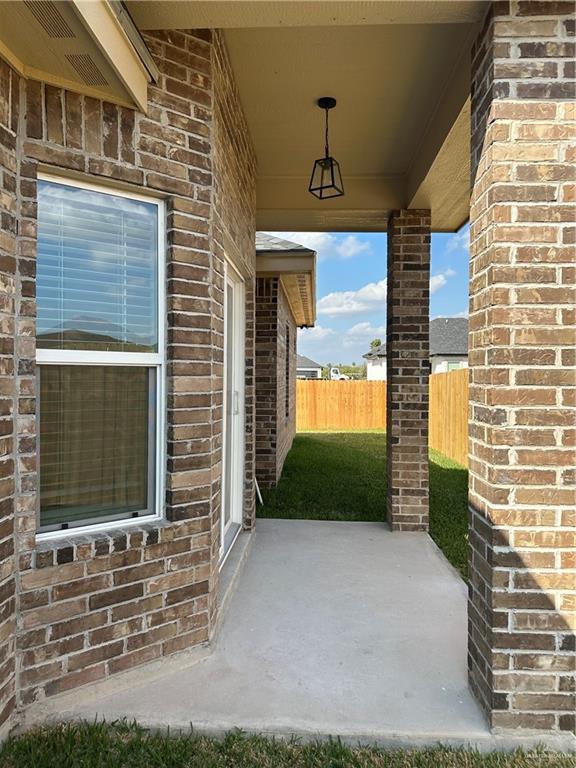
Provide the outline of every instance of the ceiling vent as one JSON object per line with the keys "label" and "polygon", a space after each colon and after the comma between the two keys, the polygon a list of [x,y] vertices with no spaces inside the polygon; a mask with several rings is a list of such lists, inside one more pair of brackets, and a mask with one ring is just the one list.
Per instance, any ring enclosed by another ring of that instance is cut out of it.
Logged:
{"label": "ceiling vent", "polygon": [[66,21],[52,0],[24,0],[24,4],[50,38],[75,38],[75,34]]}
{"label": "ceiling vent", "polygon": [[92,86],[105,86],[109,84],[106,78],[89,54],[66,54],[66,58],[85,84]]}

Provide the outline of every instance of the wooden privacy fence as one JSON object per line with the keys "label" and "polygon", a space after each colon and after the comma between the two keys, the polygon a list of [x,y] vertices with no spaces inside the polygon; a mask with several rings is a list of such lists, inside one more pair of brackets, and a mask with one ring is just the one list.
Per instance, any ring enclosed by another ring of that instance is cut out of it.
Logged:
{"label": "wooden privacy fence", "polygon": [[[343,381],[297,380],[297,401],[296,414],[298,431],[329,430],[341,430],[386,429],[386,381]],[[429,446],[467,467],[468,391],[468,369],[463,369],[446,373],[433,374],[430,378],[430,399]]]}
{"label": "wooden privacy fence", "polygon": [[468,369],[462,369],[449,372],[430,375],[429,394],[430,399],[429,414],[429,445],[443,454],[464,466],[468,466]]}
{"label": "wooden privacy fence", "polygon": [[297,430],[329,430],[378,429],[385,428],[386,420],[386,383],[379,381],[347,381],[297,380],[297,401],[296,408]]}

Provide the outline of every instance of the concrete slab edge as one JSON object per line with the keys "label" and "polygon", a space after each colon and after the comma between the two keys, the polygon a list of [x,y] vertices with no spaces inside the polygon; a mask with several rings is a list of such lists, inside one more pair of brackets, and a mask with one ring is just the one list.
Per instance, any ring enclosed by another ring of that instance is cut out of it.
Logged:
{"label": "concrete slab edge", "polygon": [[458,581],[462,591],[467,597],[468,593],[468,583],[464,579],[460,572],[448,559],[429,533],[427,535],[429,542],[430,548],[433,553],[442,564],[445,569],[451,573]]}
{"label": "concrete slab edge", "polygon": [[255,535],[255,532],[241,532],[222,570],[227,572],[225,580],[221,581],[221,589],[219,595],[219,607],[217,623],[209,642],[167,657],[162,658],[108,678],[56,696],[36,702],[22,712],[17,713],[15,723],[9,731],[18,733],[38,725],[61,722],[61,713],[78,705],[79,698],[87,695],[94,699],[148,683],[194,665],[210,656],[225,613],[243,568],[251,549]]}
{"label": "concrete slab edge", "polygon": [[97,699],[102,695],[108,695],[136,687],[188,668],[205,659],[211,654],[211,646],[206,643],[190,649],[156,660],[97,682],[36,702],[18,714],[13,731],[18,732],[27,730],[35,726],[62,721],[59,715],[69,708],[78,706],[83,698]]}
{"label": "concrete slab edge", "polygon": [[[482,753],[498,751],[511,752],[519,748],[526,750],[541,748],[564,754],[576,753],[576,738],[569,734],[535,731],[502,731],[485,734],[426,733],[420,734],[386,731],[366,732],[353,730],[336,732],[329,727],[309,729],[302,725],[276,724],[254,723],[240,727],[243,733],[284,740],[296,739],[303,742],[322,741],[337,738],[349,746],[374,746],[385,749],[421,749],[440,746],[445,747],[474,749]],[[176,735],[192,732],[196,734],[218,739],[237,729],[237,725],[230,723],[217,724],[200,722],[178,723],[138,720],[139,725],[154,733]],[[43,724],[54,725],[64,722],[77,722],[83,719],[69,712],[63,712],[59,715],[54,713],[44,720]]]}

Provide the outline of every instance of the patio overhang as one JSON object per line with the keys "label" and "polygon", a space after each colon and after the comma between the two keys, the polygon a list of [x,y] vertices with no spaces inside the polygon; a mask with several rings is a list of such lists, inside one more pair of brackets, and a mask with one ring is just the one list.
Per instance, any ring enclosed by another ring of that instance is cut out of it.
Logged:
{"label": "patio overhang", "polygon": [[158,77],[158,71],[136,27],[122,4],[113,0],[71,0],[67,2],[52,2],[11,0],[0,4],[0,54],[23,76],[69,90],[143,111],[147,110],[147,85]]}
{"label": "patio overhang", "polygon": [[[468,219],[470,178],[469,148],[470,102],[470,50],[486,8],[486,2],[397,2],[390,0],[370,2],[178,2],[148,3],[132,0],[127,5],[141,29],[224,28],[236,80],[258,159],[257,198],[257,227],[264,230],[353,231],[385,231],[391,209],[431,208],[433,231],[455,231]],[[331,116],[331,147],[342,168],[345,196],[320,202],[307,192],[313,161],[323,153],[323,117],[315,101],[326,94],[337,98],[338,104]]]}

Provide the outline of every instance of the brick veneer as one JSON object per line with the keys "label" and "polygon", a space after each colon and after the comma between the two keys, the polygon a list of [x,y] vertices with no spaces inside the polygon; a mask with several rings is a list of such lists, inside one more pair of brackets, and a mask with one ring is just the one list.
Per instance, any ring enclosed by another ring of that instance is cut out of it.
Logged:
{"label": "brick veneer", "polygon": [[574,3],[558,2],[494,2],[473,53],[471,255],[470,312],[470,547],[469,664],[471,684],[494,727],[574,730],[576,703],[574,698],[576,589],[576,531],[575,442],[576,428],[575,308],[574,139]]}
{"label": "brick veneer", "polygon": [[[215,624],[218,569],[221,460],[224,254],[233,259],[247,280],[247,429],[253,431],[253,311],[255,189],[254,156],[221,35],[207,31],[148,32],[145,39],[161,72],[159,82],[150,86],[147,115],[31,81],[23,81],[19,92],[17,78],[3,65],[1,72],[0,121],[6,123],[7,112],[4,83],[11,83],[9,102],[15,109],[13,123],[2,127],[2,204],[9,207],[4,218],[1,245],[2,334],[6,334],[1,370],[7,417],[11,414],[10,396],[17,400],[16,432],[18,452],[16,473],[17,563],[17,687],[21,706],[207,641]],[[167,202],[168,429],[166,487],[166,523],[114,531],[111,535],[72,536],[56,545],[36,542],[36,463],[35,338],[36,177],[39,168],[163,196]],[[12,539],[11,460],[3,462],[8,478],[1,487],[0,552],[4,552],[0,580],[0,664],[0,684],[13,691],[11,616],[11,545]],[[251,434],[247,439],[246,517],[253,520]],[[14,310],[17,318],[17,344],[14,354],[17,382],[11,370]],[[9,439],[13,420],[6,419],[6,433]],[[17,137],[15,132],[18,107],[21,115]],[[15,237],[15,216],[19,219],[19,237]],[[235,244],[234,253],[226,246],[227,238]]]}
{"label": "brick veneer", "polygon": [[[256,476],[261,487],[269,488],[275,486],[281,474],[285,458],[292,444],[295,433],[296,334],[295,323],[279,277],[257,277],[256,286]],[[287,354],[289,366],[289,381],[286,383],[286,370]],[[286,411],[286,388],[288,384],[288,415]]]}
{"label": "brick veneer", "polygon": [[428,419],[429,339],[429,295],[431,216],[428,210],[401,210],[392,212],[388,226],[387,318],[387,518],[392,530],[428,530]]}
{"label": "brick veneer", "polygon": [[0,724],[0,728],[9,718],[15,707],[15,585],[14,530],[15,447],[14,426],[17,407],[15,384],[14,348],[16,332],[15,316],[17,227],[18,213],[17,182],[19,162],[17,156],[17,131],[19,120],[20,92],[20,78],[0,59],[0,352]]}
{"label": "brick veneer", "polygon": [[278,310],[278,345],[276,355],[278,388],[276,401],[277,417],[276,476],[280,478],[286,457],[292,445],[296,430],[296,364],[297,328],[285,293],[281,284],[279,293]]}

